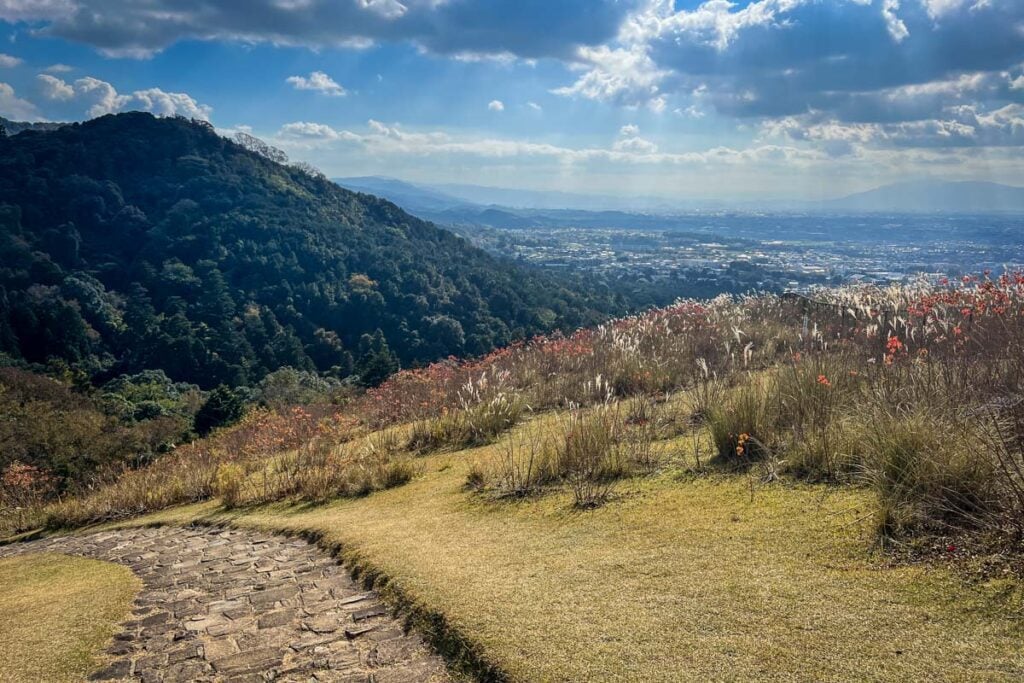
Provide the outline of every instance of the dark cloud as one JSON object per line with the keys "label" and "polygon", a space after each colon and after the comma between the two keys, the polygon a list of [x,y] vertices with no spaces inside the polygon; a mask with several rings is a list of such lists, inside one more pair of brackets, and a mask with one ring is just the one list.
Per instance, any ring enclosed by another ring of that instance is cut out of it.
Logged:
{"label": "dark cloud", "polygon": [[[848,122],[888,122],[930,119],[949,106],[965,102],[985,103],[995,107],[1022,100],[1024,89],[1011,90],[1004,71],[1018,75],[1024,62],[1024,3],[1019,0],[992,0],[976,7],[970,1],[934,17],[923,0],[902,0],[890,15],[900,22],[896,28],[886,18],[881,0],[866,4],[845,0],[806,3],[784,12],[776,2],[770,18],[739,28],[725,45],[712,43],[682,24],[675,30],[661,31],[649,43],[649,54],[657,66],[674,74],[662,87],[684,91],[704,82],[708,87],[708,98],[720,112],[741,117],[777,117],[805,113],[812,110],[827,111]],[[963,82],[958,88],[906,88],[947,81],[978,72],[986,74],[985,83]]]}
{"label": "dark cloud", "polygon": [[635,0],[494,0],[482,3],[471,0],[267,0],[150,0],[146,2],[131,0],[0,0],[0,19],[44,22],[43,33],[84,43],[113,54],[144,55],[186,39],[228,39],[321,47],[373,41],[412,41],[440,54],[471,52],[486,54],[510,53],[525,58],[569,56],[577,46],[598,44],[613,39],[625,15],[635,6]]}

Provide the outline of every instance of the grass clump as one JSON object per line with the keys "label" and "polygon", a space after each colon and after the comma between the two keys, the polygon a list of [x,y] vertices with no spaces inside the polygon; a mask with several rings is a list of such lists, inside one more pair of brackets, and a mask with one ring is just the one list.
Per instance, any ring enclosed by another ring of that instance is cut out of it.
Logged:
{"label": "grass clump", "polygon": [[458,450],[490,444],[501,434],[516,425],[523,416],[525,405],[520,398],[502,393],[487,401],[413,423],[406,446],[411,451],[423,454],[447,448]]}
{"label": "grass clump", "polygon": [[479,461],[473,462],[467,477],[467,488],[481,490],[491,486],[500,496],[521,497],[537,493],[546,488],[563,485],[573,492],[575,508],[592,508],[607,502],[619,480],[638,474],[653,472],[661,462],[662,450],[657,441],[660,413],[657,403],[644,397],[625,401],[611,401],[592,408],[574,407],[549,419],[536,421],[502,441],[486,466]]}
{"label": "grass clump", "polygon": [[919,409],[875,413],[863,434],[866,443],[864,470],[866,479],[878,497],[877,526],[883,538],[900,538],[916,531],[948,532],[951,525],[960,525],[968,521],[980,521],[984,514],[998,506],[991,461],[978,453],[978,441],[970,429],[961,429],[945,415]]}
{"label": "grass clump", "polygon": [[128,617],[133,598],[142,585],[127,567],[96,560],[53,554],[31,554],[0,560],[0,655],[0,680],[6,683],[67,682],[84,680],[89,673],[103,664],[102,649],[117,630],[117,624]]}

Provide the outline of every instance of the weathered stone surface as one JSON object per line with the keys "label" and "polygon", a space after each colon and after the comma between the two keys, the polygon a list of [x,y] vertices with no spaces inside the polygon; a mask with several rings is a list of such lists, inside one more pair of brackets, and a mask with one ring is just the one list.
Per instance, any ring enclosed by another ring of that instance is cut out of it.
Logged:
{"label": "weathered stone surface", "polygon": [[131,660],[118,660],[96,672],[90,676],[90,680],[115,680],[123,678],[127,678],[130,674],[131,666]]}
{"label": "weathered stone surface", "polygon": [[110,531],[81,536],[48,539],[0,547],[0,557],[32,552],[56,552],[113,561],[130,567],[145,584],[127,621],[106,650],[115,659],[89,678],[93,680],[127,680],[157,683],[196,681],[362,681],[451,681],[441,661],[418,637],[405,635],[399,620],[392,618],[375,593],[361,590],[334,560],[307,541],[232,529],[162,527]]}

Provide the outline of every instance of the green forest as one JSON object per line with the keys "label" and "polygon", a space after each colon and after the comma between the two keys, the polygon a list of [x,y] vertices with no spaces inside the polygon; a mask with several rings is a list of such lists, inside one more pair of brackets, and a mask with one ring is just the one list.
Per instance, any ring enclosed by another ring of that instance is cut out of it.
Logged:
{"label": "green forest", "polygon": [[82,385],[101,386],[120,376],[161,369],[170,380],[204,388],[253,386],[274,370],[285,367],[366,385],[377,384],[393,371],[453,355],[472,356],[532,335],[589,325],[624,309],[620,299],[605,289],[575,286],[569,279],[523,269],[490,256],[451,233],[411,216],[387,201],[341,189],[307,166],[286,164],[284,155],[254,139],[228,140],[203,122],[126,112],[44,131],[29,130],[0,139],[0,353],[12,364],[62,373]]}

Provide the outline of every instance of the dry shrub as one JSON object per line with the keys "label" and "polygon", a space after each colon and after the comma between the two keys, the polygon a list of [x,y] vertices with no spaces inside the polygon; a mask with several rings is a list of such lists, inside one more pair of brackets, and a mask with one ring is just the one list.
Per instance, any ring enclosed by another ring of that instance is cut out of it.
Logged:
{"label": "dry shrub", "polygon": [[1011,542],[1018,543],[1024,541],[1024,398],[1017,396],[990,403],[984,410],[985,427],[982,431],[982,445],[993,473],[998,494],[999,506],[992,518],[990,526],[1009,535]]}
{"label": "dry shrub", "polygon": [[725,393],[718,405],[708,406],[705,417],[719,461],[731,466],[741,466],[769,456],[780,443],[780,434],[778,428],[778,410],[780,406],[777,380],[773,375],[747,375],[743,383]]}
{"label": "dry shrub", "polygon": [[574,408],[560,421],[560,437],[557,447],[559,470],[573,492],[575,507],[586,508],[599,506],[608,500],[618,479],[631,474],[633,468],[619,447],[621,426],[612,406],[606,404],[589,411]]}
{"label": "dry shrub", "polygon": [[221,500],[224,506],[229,509],[236,507],[242,501],[242,490],[245,482],[246,472],[241,466],[236,463],[225,462],[220,464],[216,471],[214,489],[216,494]]}
{"label": "dry shrub", "polygon": [[[551,439],[534,428],[504,441],[500,449],[495,468],[496,485],[501,494],[520,497],[535,493],[542,487],[556,480],[559,475],[558,457]],[[475,473],[471,469],[470,476]]]}
{"label": "dry shrub", "polygon": [[878,530],[883,537],[899,537],[915,531],[947,531],[951,525],[958,526],[970,521],[980,521],[997,503],[991,462],[977,456],[977,434],[971,427],[948,414],[939,414],[926,410],[875,410],[862,436],[867,445],[864,466],[865,478],[878,496]]}
{"label": "dry shrub", "polygon": [[861,405],[863,396],[861,391],[864,375],[853,360],[842,353],[819,354],[783,366],[776,375],[778,405],[776,427],[780,434],[780,445],[784,448],[787,470],[795,476],[814,481],[837,481],[853,473],[860,465],[860,449],[855,438],[857,406]]}
{"label": "dry shrub", "polygon": [[520,398],[502,393],[486,402],[435,417],[419,421],[413,424],[406,446],[410,450],[417,453],[428,453],[447,448],[458,450],[490,444],[501,434],[517,424],[525,411],[525,405]]}

